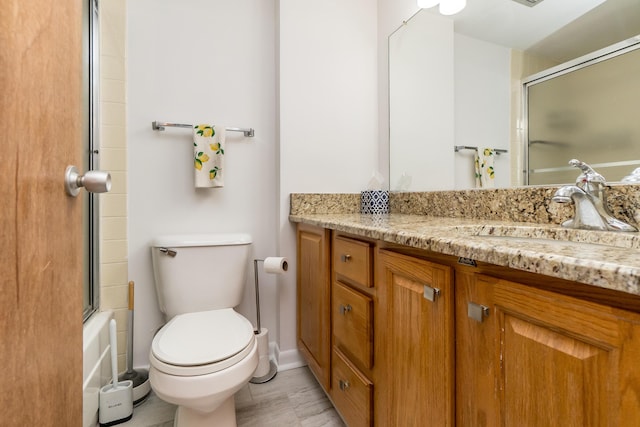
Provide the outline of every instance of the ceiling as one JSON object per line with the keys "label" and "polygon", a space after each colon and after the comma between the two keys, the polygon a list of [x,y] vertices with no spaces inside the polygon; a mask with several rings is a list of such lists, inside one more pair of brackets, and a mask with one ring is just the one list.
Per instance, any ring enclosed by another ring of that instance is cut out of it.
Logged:
{"label": "ceiling", "polygon": [[[640,0],[541,0],[533,7],[526,6],[513,0],[467,0],[467,7],[461,12],[448,18],[453,19],[456,32],[493,43],[521,50],[526,50],[562,62],[566,61],[640,34]],[[435,7],[428,12],[438,13]]]}

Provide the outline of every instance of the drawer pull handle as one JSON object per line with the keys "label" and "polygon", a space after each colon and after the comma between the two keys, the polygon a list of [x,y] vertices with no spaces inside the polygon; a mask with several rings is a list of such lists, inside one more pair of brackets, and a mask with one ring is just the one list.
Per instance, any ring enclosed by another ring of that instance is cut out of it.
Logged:
{"label": "drawer pull handle", "polygon": [[352,258],[352,256],[348,254],[342,254],[340,258],[343,263],[345,263],[351,260]]}
{"label": "drawer pull handle", "polygon": [[345,315],[349,312],[353,311],[352,310],[352,306],[349,304],[346,305],[340,304],[339,308],[340,312],[340,314]]}
{"label": "drawer pull handle", "polygon": [[423,292],[423,297],[428,300],[432,302],[434,302],[437,296],[439,296],[441,292],[440,289],[428,286],[429,285],[424,285]]}
{"label": "drawer pull handle", "polygon": [[484,318],[489,316],[489,307],[472,302],[468,302],[468,317],[469,317],[481,323],[483,322]]}
{"label": "drawer pull handle", "polygon": [[350,383],[348,381],[344,380],[339,380],[339,386],[340,390],[345,391],[350,387]]}

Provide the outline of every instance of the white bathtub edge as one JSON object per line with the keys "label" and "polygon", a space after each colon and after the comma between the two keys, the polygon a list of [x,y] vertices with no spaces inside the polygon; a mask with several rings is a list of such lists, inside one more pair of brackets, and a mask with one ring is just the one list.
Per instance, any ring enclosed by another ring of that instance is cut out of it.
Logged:
{"label": "white bathtub edge", "polygon": [[106,384],[111,367],[110,358],[108,357],[110,349],[109,344],[109,322],[113,317],[113,311],[98,312],[91,316],[83,325],[83,427],[92,427],[96,425],[98,420],[99,396],[99,391],[102,385]]}

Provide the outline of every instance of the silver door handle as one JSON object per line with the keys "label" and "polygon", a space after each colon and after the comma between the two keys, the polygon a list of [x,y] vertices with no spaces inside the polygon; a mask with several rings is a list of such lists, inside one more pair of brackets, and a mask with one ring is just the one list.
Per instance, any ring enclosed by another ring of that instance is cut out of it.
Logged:
{"label": "silver door handle", "polygon": [[74,166],[67,166],[65,173],[65,187],[66,193],[70,196],[75,197],[80,193],[80,188],[84,187],[88,192],[95,193],[102,193],[110,191],[111,187],[111,177],[109,172],[97,170],[87,171],[84,175],[80,175],[78,169]]}

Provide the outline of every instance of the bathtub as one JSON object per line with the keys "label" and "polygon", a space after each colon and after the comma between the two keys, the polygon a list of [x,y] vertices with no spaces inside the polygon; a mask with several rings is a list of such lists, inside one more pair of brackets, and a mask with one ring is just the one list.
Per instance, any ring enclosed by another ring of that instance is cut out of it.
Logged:
{"label": "bathtub", "polygon": [[108,383],[111,377],[111,367],[109,337],[109,322],[113,317],[113,311],[106,311],[93,314],[84,324],[83,329],[83,427],[91,427],[96,426],[98,421],[99,393],[100,388]]}

